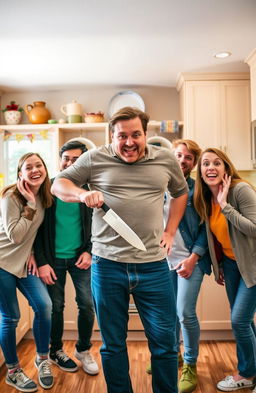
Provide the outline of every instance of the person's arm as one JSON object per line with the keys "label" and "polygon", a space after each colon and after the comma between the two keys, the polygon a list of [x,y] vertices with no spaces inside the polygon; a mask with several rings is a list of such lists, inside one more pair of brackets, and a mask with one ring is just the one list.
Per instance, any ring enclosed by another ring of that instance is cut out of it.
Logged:
{"label": "person's arm", "polygon": [[177,228],[182,217],[184,213],[186,206],[188,195],[187,193],[186,193],[176,198],[172,198],[170,202],[169,216],[167,222],[160,244],[161,247],[165,247],[167,251],[168,255],[170,255],[173,241]]}
{"label": "person's arm", "polygon": [[10,241],[15,244],[20,244],[24,239],[27,235],[33,221],[36,211],[34,208],[29,207],[29,205],[22,207],[18,200],[14,196],[6,195],[1,200],[1,210],[3,226],[7,236]]}
{"label": "person's arm", "polygon": [[256,193],[254,189],[245,183],[239,183],[236,185],[234,190],[236,202],[238,206],[239,210],[227,202],[227,196],[229,191],[231,180],[229,176],[224,176],[223,183],[220,187],[219,192],[217,198],[222,210],[222,212],[230,223],[237,229],[245,235],[251,237],[256,238]]}
{"label": "person's arm", "polygon": [[189,278],[193,272],[194,270],[194,268],[199,258],[199,255],[195,253],[192,252],[189,257],[186,258],[179,263],[175,268],[176,271],[179,276],[185,278]]}
{"label": "person's arm", "polygon": [[51,188],[51,192],[59,198],[65,202],[80,202],[85,203],[88,207],[95,208],[100,208],[104,201],[103,194],[98,191],[87,191],[82,188],[75,185],[71,180],[64,178],[55,179]]}
{"label": "person's arm", "polygon": [[76,262],[75,264],[79,269],[83,269],[86,270],[91,266],[92,258],[91,254],[87,252],[83,252],[79,257]]}

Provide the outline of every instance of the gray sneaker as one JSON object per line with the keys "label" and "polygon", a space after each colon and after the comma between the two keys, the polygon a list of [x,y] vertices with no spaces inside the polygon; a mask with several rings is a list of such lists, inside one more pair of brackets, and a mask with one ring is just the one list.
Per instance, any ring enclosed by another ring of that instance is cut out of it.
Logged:
{"label": "gray sneaker", "polygon": [[44,359],[41,363],[37,363],[37,361],[35,361],[35,366],[37,367],[38,371],[38,376],[39,384],[45,389],[49,389],[53,386],[54,382],[54,381],[51,369],[51,364],[49,360],[47,358],[45,361]]}
{"label": "gray sneaker", "polygon": [[6,378],[6,383],[11,386],[22,392],[33,392],[37,391],[37,386],[35,382],[28,377],[26,375],[20,367],[19,369],[12,373],[7,373]]}

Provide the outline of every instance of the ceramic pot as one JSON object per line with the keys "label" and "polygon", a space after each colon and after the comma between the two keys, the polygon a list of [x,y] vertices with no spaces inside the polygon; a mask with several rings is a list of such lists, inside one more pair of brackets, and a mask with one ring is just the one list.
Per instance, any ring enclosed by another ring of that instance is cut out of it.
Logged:
{"label": "ceramic pot", "polygon": [[104,114],[103,112],[100,112],[96,113],[86,113],[84,114],[85,118],[85,122],[88,123],[93,123],[104,122]]}
{"label": "ceramic pot", "polygon": [[27,115],[30,122],[34,124],[40,124],[47,123],[48,121],[51,117],[49,110],[45,107],[46,103],[42,101],[37,101],[33,103],[34,105],[28,104],[30,105],[26,105],[24,109],[26,114]]}
{"label": "ceramic pot", "polygon": [[78,103],[74,100],[72,102],[68,104],[62,105],[60,109],[62,113],[66,116],[77,115],[82,116],[83,111],[82,110],[82,105]]}
{"label": "ceramic pot", "polygon": [[21,112],[17,110],[11,110],[9,111],[5,111],[4,114],[5,121],[7,125],[14,125],[19,124],[21,120],[22,112]]}
{"label": "ceramic pot", "polygon": [[67,118],[67,122],[70,123],[81,123],[82,121],[82,116],[77,114],[71,114],[73,115],[68,115]]}

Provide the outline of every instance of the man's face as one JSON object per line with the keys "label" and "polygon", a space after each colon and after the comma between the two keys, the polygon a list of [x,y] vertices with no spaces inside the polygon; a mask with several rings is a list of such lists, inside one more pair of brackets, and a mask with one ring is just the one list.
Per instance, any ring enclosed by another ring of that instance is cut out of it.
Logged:
{"label": "man's face", "polygon": [[60,169],[61,171],[67,168],[75,162],[79,157],[82,153],[82,150],[78,148],[79,149],[73,149],[64,151],[62,154],[60,162]]}
{"label": "man's face", "polygon": [[146,140],[146,134],[143,129],[140,118],[136,117],[137,118],[126,120],[121,120],[117,122],[114,126],[114,130],[112,133],[112,145],[115,152],[122,160],[128,163],[132,163],[137,161],[142,158],[145,154]]}
{"label": "man's face", "polygon": [[194,168],[195,164],[194,162],[195,160],[193,153],[187,149],[186,145],[182,144],[180,144],[175,148],[174,152],[175,156],[176,157],[183,172],[185,178],[188,177],[193,168]]}

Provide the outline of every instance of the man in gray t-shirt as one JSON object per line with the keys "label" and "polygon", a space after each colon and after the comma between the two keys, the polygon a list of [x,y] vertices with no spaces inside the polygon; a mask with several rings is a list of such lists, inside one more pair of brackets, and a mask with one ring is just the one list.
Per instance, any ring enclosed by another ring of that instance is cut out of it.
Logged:
{"label": "man in gray t-shirt", "polygon": [[[88,206],[94,208],[92,232],[93,253],[92,276],[92,290],[96,312],[101,331],[103,343],[101,351],[104,373],[109,392],[122,393],[132,393],[126,344],[129,298],[132,294],[143,324],[151,352],[153,393],[164,392],[177,393],[177,354],[175,338],[175,327],[176,319],[175,300],[167,263],[165,257],[170,251],[175,233],[186,206],[187,194],[187,185],[177,161],[171,151],[163,148],[146,144],[146,131],[149,118],[145,113],[135,108],[126,107],[119,110],[110,120],[110,129],[112,136],[112,144],[88,151],[80,156],[76,163],[57,176],[52,188],[54,194],[66,202],[83,202]],[[101,207],[104,202],[115,211],[138,235],[146,247],[146,251],[137,250],[121,237],[103,220],[104,212]],[[164,193],[167,188],[172,196],[170,215],[165,228],[163,228],[163,207]],[[80,187],[87,182],[91,191],[86,191]]]}

